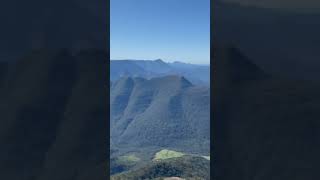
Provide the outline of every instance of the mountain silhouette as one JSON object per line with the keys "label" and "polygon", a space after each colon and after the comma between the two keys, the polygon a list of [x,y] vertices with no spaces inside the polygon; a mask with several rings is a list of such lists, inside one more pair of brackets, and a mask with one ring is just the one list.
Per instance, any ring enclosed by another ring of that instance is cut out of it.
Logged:
{"label": "mountain silhouette", "polygon": [[[227,83],[231,85],[235,84],[239,84],[254,80],[259,80],[268,76],[262,69],[252,62],[244,55],[238,49],[231,45],[216,45],[213,47],[214,51],[214,55],[215,59],[214,61],[215,65],[214,70],[220,72],[215,76],[216,80],[222,83]],[[219,84],[219,87],[217,84],[217,88],[224,87]]]}
{"label": "mountain silhouette", "polygon": [[306,80],[319,80],[319,70],[320,64],[318,60],[320,56],[318,48],[320,45],[320,36],[317,35],[320,29],[320,25],[319,21],[320,13],[304,13],[268,8],[260,8],[252,6],[247,6],[234,3],[229,3],[221,1],[216,1],[213,9],[214,19],[214,29],[213,34],[215,40],[224,43],[229,43],[231,42],[253,62],[261,67],[266,72],[270,74],[275,74],[280,77],[283,77]]}
{"label": "mountain silhouette", "polygon": [[274,75],[264,75],[263,71],[239,51],[236,53],[228,47],[215,48],[214,71],[215,82],[213,86],[214,90],[213,112],[213,137],[215,158],[213,163],[215,168],[214,174],[216,178],[227,179],[237,179],[241,180],[250,179],[282,179],[313,179],[320,176],[316,166],[320,158],[319,153],[320,145],[317,140],[320,135],[317,129],[319,129],[318,117],[320,97],[318,93],[320,86],[312,81],[306,81],[283,78],[280,78]]}
{"label": "mountain silhouette", "polygon": [[106,132],[107,122],[105,118],[107,111],[106,81],[106,53],[98,50],[90,50],[82,51],[74,55],[65,50],[52,50],[40,49],[32,52],[12,65],[4,81],[1,91],[1,97],[0,144],[1,148],[0,159],[0,179],[24,180],[31,179],[50,179],[54,180],[73,179],[97,179],[106,178],[107,153]]}

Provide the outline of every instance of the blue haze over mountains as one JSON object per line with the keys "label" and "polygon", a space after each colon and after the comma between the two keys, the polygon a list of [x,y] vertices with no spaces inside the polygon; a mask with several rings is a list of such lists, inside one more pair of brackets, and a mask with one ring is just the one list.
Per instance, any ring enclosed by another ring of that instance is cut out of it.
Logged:
{"label": "blue haze over mountains", "polygon": [[[116,179],[122,176],[130,176],[131,178],[176,176],[181,177],[204,177],[208,179],[210,175],[209,168],[209,161],[200,156],[210,156],[210,65],[196,65],[179,62],[167,63],[159,59],[155,60],[110,60],[110,131],[110,157],[111,161],[110,165],[111,179]],[[168,161],[161,161],[161,166],[152,160],[156,153],[165,149],[186,153],[186,155],[179,159],[172,158]],[[134,155],[140,159],[137,164],[124,163],[121,158]],[[177,161],[178,165],[171,161],[171,160]],[[190,160],[188,154],[192,155]],[[138,168],[138,172],[133,170]],[[158,173],[151,173],[154,171]]]}
{"label": "blue haze over mountains", "polygon": [[[209,63],[210,39],[210,0],[200,0],[196,3],[192,0],[163,0],[159,1],[141,0],[111,0],[110,25],[110,131],[110,171],[112,180],[125,179],[161,179],[169,177],[176,177],[200,179],[210,179],[210,160],[206,157],[210,155],[210,66],[182,63],[184,62],[197,63]],[[163,150],[177,151],[186,155],[180,158],[171,157],[170,160],[154,161],[154,157]],[[183,62],[174,62],[169,60],[183,60]],[[162,59],[170,61],[165,63]]]}
{"label": "blue haze over mountains", "polygon": [[210,103],[209,99],[210,95],[210,65],[196,65],[179,62],[167,63],[159,59],[155,60],[110,60],[110,79],[111,83],[110,96],[110,117],[112,148],[120,147],[126,145],[126,148],[119,148],[120,152],[131,150],[139,150],[143,149],[148,152],[150,147],[160,148],[175,148],[187,152],[204,153],[209,154],[209,131]]}
{"label": "blue haze over mountains", "polygon": [[[149,79],[137,77],[124,76],[112,83],[110,91],[110,165],[111,179],[117,179],[118,176],[127,176],[139,178],[146,177],[166,177],[170,176],[187,177],[193,177],[197,174],[206,179],[210,176],[209,165],[209,161],[200,156],[210,156],[210,87],[194,85],[182,76],[172,75],[168,75]],[[167,149],[185,153],[186,155],[180,158],[172,158],[158,163],[152,160],[157,152]],[[124,162],[120,159],[132,155],[136,157],[140,160],[136,163]],[[178,164],[171,162],[171,160],[179,162]],[[190,161],[188,159],[192,155]]]}
{"label": "blue haze over mountains", "polygon": [[210,84],[210,65],[201,65],[186,63],[181,62],[177,61],[170,63],[165,62],[160,59],[155,60],[110,60],[110,80],[115,81],[124,76],[141,77],[148,79],[155,77],[158,77],[170,75],[177,75],[182,76],[189,80],[192,84],[201,85],[206,85],[206,86]]}
{"label": "blue haze over mountains", "polygon": [[208,155],[209,151],[210,129],[209,123],[210,109],[210,93],[209,88],[201,86],[195,86],[182,76],[170,75],[168,76],[153,78],[149,80],[137,77],[122,77],[112,85],[110,97],[110,118],[111,136],[112,148],[119,147],[127,147],[125,148],[120,148],[120,151],[126,151],[134,149],[139,151],[143,150],[148,151],[148,147],[165,148],[174,148],[184,152],[204,153]]}

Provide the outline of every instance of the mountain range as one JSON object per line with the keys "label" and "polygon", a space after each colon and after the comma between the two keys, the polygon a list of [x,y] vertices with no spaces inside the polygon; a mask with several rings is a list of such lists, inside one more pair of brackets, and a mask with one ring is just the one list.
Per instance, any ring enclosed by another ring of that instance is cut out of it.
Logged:
{"label": "mountain range", "polygon": [[210,85],[210,65],[198,65],[179,62],[178,61],[171,63],[167,63],[159,59],[156,60],[110,60],[110,80],[115,81],[124,76],[141,77],[148,79],[155,77],[159,77],[169,75],[179,75],[183,76],[187,79],[194,84],[201,85]]}
{"label": "mountain range", "polygon": [[[157,162],[152,160],[157,152],[166,149],[174,150],[189,154],[196,154],[199,156],[210,156],[210,109],[209,66],[205,66],[189,64],[178,62],[170,63],[166,63],[161,60],[148,61],[146,60],[111,60],[110,75],[111,80],[110,97],[110,165],[111,179],[161,179],[171,176],[208,179],[210,175],[209,168],[210,168],[208,159],[193,157],[195,158],[182,157],[177,159],[173,157],[168,160]],[[192,80],[198,83],[192,83]]]}
{"label": "mountain range", "polygon": [[209,154],[210,130],[210,92],[208,87],[199,86],[195,86],[182,76],[172,75],[170,76],[158,77],[150,79],[146,79],[138,77],[122,77],[112,85],[110,95],[110,115],[111,141],[115,147],[122,147],[122,149],[137,149],[153,147],[168,147],[193,152]]}

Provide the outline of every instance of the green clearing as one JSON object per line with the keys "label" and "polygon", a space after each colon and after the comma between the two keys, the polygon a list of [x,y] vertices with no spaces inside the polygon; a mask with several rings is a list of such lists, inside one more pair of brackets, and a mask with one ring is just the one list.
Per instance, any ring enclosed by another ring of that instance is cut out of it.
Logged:
{"label": "green clearing", "polygon": [[[176,158],[181,157],[185,155],[189,155],[181,152],[178,152],[176,151],[165,149],[162,150],[156,153],[153,159],[154,160],[163,160],[172,158]],[[210,161],[210,156],[206,156],[192,155],[195,156],[201,157],[203,158]],[[188,154],[191,155],[193,154]]]}
{"label": "green clearing", "polygon": [[184,156],[186,154],[179,152],[166,149],[164,149],[156,153],[153,160],[162,160],[171,158],[175,158]]}

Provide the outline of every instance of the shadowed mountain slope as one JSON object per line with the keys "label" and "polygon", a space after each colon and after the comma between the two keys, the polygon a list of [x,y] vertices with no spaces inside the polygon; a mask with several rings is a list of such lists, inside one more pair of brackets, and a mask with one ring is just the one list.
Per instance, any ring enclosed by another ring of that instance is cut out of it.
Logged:
{"label": "shadowed mountain slope", "polygon": [[213,9],[214,17],[214,35],[215,41],[219,41],[225,43],[231,42],[244,53],[256,64],[268,73],[276,74],[285,77],[292,77],[296,79],[313,80],[319,80],[320,74],[319,75],[320,62],[319,64],[320,53],[319,49],[320,43],[320,37],[318,33],[320,30],[320,13],[300,13],[268,8],[261,8],[250,6],[242,6],[236,3],[225,3],[216,1]]}
{"label": "shadowed mountain slope", "polygon": [[[319,172],[316,167],[320,159],[319,151],[320,147],[318,140],[320,136],[319,130],[320,126],[318,113],[320,109],[320,97],[319,95],[320,85],[312,82],[277,78],[273,76],[258,76],[262,70],[257,66],[255,66],[244,56],[240,54],[233,56],[232,53],[237,54],[234,50],[229,51],[224,48],[215,48],[215,68],[214,75],[216,79],[214,86],[214,97],[216,97],[213,103],[214,121],[213,131],[214,135],[215,169],[214,173],[218,178],[234,180],[235,179],[243,180],[252,179],[260,180],[269,179],[281,180],[304,179],[314,179],[320,176]],[[235,82],[229,79],[242,76],[246,76]]]}
{"label": "shadowed mountain slope", "polygon": [[120,61],[110,61],[110,80],[113,81],[117,80],[118,79],[122,77],[120,76],[141,76],[143,77],[148,75],[148,72],[144,69],[132,61],[128,60],[122,60]]}
{"label": "shadowed mountain slope", "polygon": [[209,134],[210,130],[209,125],[210,124],[209,117],[210,99],[209,88],[203,87],[198,87],[193,85],[183,77],[179,76],[165,76],[148,80],[141,78],[123,77],[112,85],[110,101],[111,109],[110,123],[111,127],[111,141],[117,147],[123,147],[120,149],[133,148],[138,149],[152,147],[170,147],[180,149],[184,151],[204,152],[209,153],[209,143],[210,139]]}
{"label": "shadowed mountain slope", "polygon": [[[231,46],[214,46],[214,57],[216,58],[215,63],[216,63],[214,69],[216,74],[218,72],[217,76],[214,76],[215,80],[221,83],[231,85],[239,84],[254,80],[260,80],[266,78],[268,75],[261,69],[257,65],[252,62],[237,49]],[[216,88],[221,88],[225,87],[225,85],[218,84]]]}
{"label": "shadowed mountain slope", "polygon": [[2,88],[4,82],[8,72],[8,63],[4,62],[0,62],[0,88]]}
{"label": "shadowed mountain slope", "polygon": [[61,50],[53,51],[41,49],[33,52],[13,64],[5,82],[1,95],[0,111],[1,117],[0,124],[0,179],[24,180],[35,179],[40,180],[44,179],[61,180],[100,179],[106,178],[106,156],[107,145],[105,140],[107,123],[105,118],[107,110],[105,81],[107,81],[105,72],[106,64],[106,53],[89,49],[72,56],[68,51]]}

